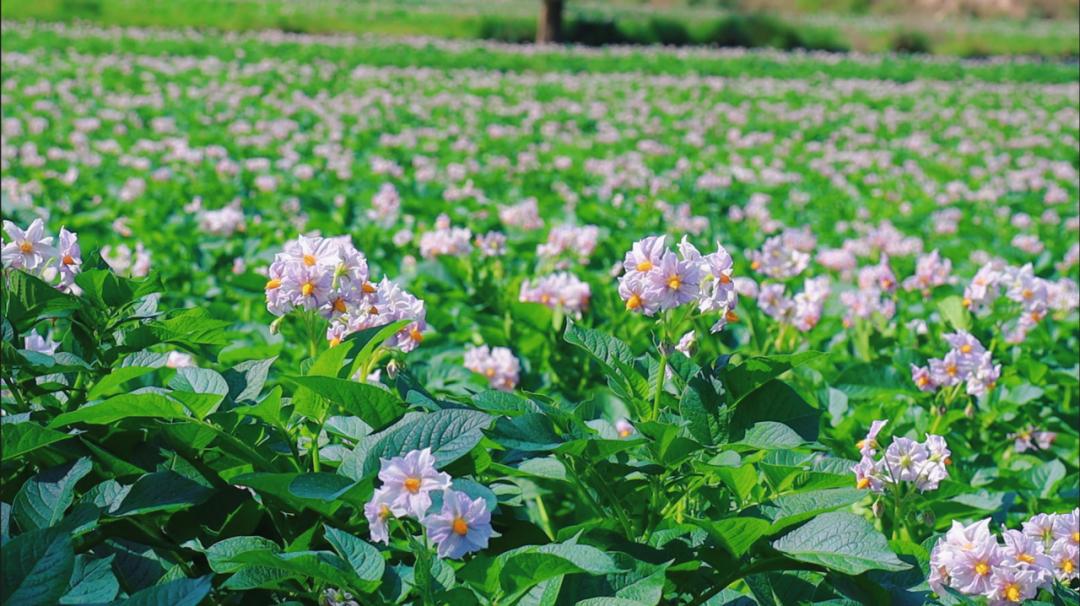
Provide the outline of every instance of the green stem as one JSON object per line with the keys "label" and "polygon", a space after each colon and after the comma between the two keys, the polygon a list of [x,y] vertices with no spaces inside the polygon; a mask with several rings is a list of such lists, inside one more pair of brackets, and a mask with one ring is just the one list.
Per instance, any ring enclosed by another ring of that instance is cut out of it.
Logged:
{"label": "green stem", "polygon": [[652,413],[649,420],[657,421],[660,410],[661,395],[663,391],[668,361],[668,357],[665,351],[665,345],[661,343],[661,354],[656,387],[653,402]]}

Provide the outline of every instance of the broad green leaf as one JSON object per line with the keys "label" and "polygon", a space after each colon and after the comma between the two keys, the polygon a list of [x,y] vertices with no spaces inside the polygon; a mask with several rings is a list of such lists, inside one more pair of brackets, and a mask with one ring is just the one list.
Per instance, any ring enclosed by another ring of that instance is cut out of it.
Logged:
{"label": "broad green leaf", "polygon": [[817,441],[821,411],[808,404],[792,387],[778,380],[770,380],[740,400],[732,416],[731,433],[733,438],[742,438],[745,432],[757,423],[767,421],[782,423],[795,431],[803,440],[810,442]]}
{"label": "broad green leaf", "polygon": [[69,584],[69,589],[58,602],[63,605],[79,605],[102,604],[110,602],[117,596],[119,589],[119,583],[112,569],[113,555],[97,559],[92,559],[84,555],[78,555],[75,560],[73,572]]}
{"label": "broad green leaf", "polygon": [[239,536],[225,539],[215,543],[205,550],[205,554],[210,567],[214,572],[221,573],[235,572],[246,565],[236,563],[231,559],[239,554],[251,551],[268,551],[276,553],[281,551],[281,547],[271,540],[258,536]]}
{"label": "broad green leaf", "polygon": [[256,404],[245,406],[239,406],[229,411],[237,414],[254,417],[262,420],[276,427],[283,427],[282,412],[281,413],[282,404],[281,400],[282,388],[276,385],[264,398]]}
{"label": "broad green leaf", "polygon": [[273,552],[265,551],[250,551],[238,554],[232,558],[231,562],[252,565],[278,570],[289,574],[316,579],[340,588],[348,588],[359,591],[364,587],[357,587],[356,576],[351,566],[336,554],[324,551]]}
{"label": "broad green leaf", "polygon": [[723,396],[717,391],[709,377],[704,372],[700,372],[690,379],[682,395],[679,406],[682,417],[686,420],[688,429],[693,437],[703,445],[710,446],[725,443],[729,440],[729,426],[732,410],[724,404]]}
{"label": "broad green leaf", "polygon": [[124,419],[132,418],[189,419],[181,405],[158,393],[132,393],[117,395],[97,404],[83,406],[74,411],[58,415],[48,426],[59,427],[79,423],[94,425],[108,425]]}
{"label": "broad green leaf", "polygon": [[12,538],[0,547],[0,595],[0,602],[6,606],[39,606],[57,603],[67,590],[74,566],[75,559],[71,539],[67,534],[57,529],[41,529],[27,531]]}
{"label": "broad green leaf", "polygon": [[857,575],[870,570],[902,571],[911,567],[900,560],[889,548],[886,539],[868,522],[862,517],[851,513],[834,511],[819,515],[772,543],[775,549],[796,560],[819,565],[844,574]]}
{"label": "broad green leaf", "polygon": [[789,370],[807,363],[826,355],[824,352],[809,351],[792,354],[750,357],[737,365],[725,367],[721,372],[724,385],[730,392],[729,402],[734,405],[738,403],[754,391],[770,382]]}
{"label": "broad green leaf", "polygon": [[761,506],[762,512],[769,516],[773,523],[769,533],[776,533],[785,528],[802,522],[815,516],[826,512],[848,507],[867,497],[867,492],[850,487],[818,490],[781,495],[766,505]]}
{"label": "broad green leaf", "polygon": [[[87,393],[87,400],[90,401],[99,399],[103,396],[116,392],[124,383],[153,372],[159,368],[159,366],[124,366],[113,368],[110,372],[95,383]],[[161,365],[164,365],[164,360],[161,360]]]}
{"label": "broad green leaf", "polygon": [[276,356],[267,359],[246,361],[238,364],[225,372],[223,376],[228,386],[228,398],[234,402],[242,402],[247,401],[256,402],[266,381],[270,368],[277,358]]}
{"label": "broad green leaf", "polygon": [[61,292],[40,279],[21,270],[15,270],[6,276],[7,280],[4,290],[5,299],[8,303],[4,318],[14,327],[14,333],[25,334],[39,316],[52,316],[63,310],[77,309],[81,305],[78,298]]}
{"label": "broad green leaf", "polygon": [[964,306],[962,297],[955,295],[940,300],[937,305],[938,310],[942,318],[952,326],[956,330],[965,331],[970,331],[971,327],[971,315],[968,309]]}
{"label": "broad green leaf", "polygon": [[75,282],[83,291],[83,296],[102,309],[114,308],[119,307],[158,290],[160,286],[156,278],[152,277],[136,280],[121,277],[111,271],[104,269],[87,269],[76,275]]}
{"label": "broad green leaf", "polygon": [[300,498],[332,502],[338,499],[347,492],[356,483],[345,476],[333,473],[322,472],[320,473],[305,473],[297,475],[289,484],[288,489],[291,494]]}
{"label": "broad green leaf", "polygon": [[445,409],[429,413],[409,416],[381,433],[373,436],[374,442],[366,454],[363,470],[365,476],[373,474],[378,470],[380,458],[389,458],[403,455],[412,450],[431,448],[440,467],[450,464],[468,452],[479,443],[483,436],[483,430],[490,426],[494,418],[483,412],[463,409]]}
{"label": "broad green leaf", "polygon": [[138,479],[116,509],[110,513],[115,516],[141,515],[161,511],[173,511],[186,508],[203,503],[213,494],[212,490],[172,471],[160,471],[145,475]]}
{"label": "broad green leaf", "polygon": [[116,606],[160,606],[166,604],[170,606],[196,606],[202,602],[212,589],[212,577],[208,575],[197,579],[184,578],[172,580],[159,585],[148,587],[134,594],[125,600],[118,602]]}
{"label": "broad green leaf", "polygon": [[381,553],[372,545],[352,535],[325,525],[325,537],[337,553],[349,563],[357,577],[366,583],[369,591],[376,589],[385,569],[385,562]]}
{"label": "broad green leaf", "polygon": [[194,308],[185,311],[169,319],[153,322],[149,325],[152,332],[163,342],[181,343],[189,345],[223,345],[227,343],[226,329],[230,326],[230,322],[215,319],[204,308]]}
{"label": "broad green leaf", "polygon": [[498,573],[499,584],[507,596],[519,596],[541,582],[568,574],[583,573],[594,575],[611,574],[619,570],[613,559],[607,554],[593,546],[565,543],[555,543],[546,545],[522,547],[505,552],[496,558],[494,566]]}
{"label": "broad green leaf", "polygon": [[0,427],[0,460],[6,462],[43,447],[70,438],[70,435],[47,428],[31,421],[26,421],[15,423],[3,423]]}
{"label": "broad green leaf", "polygon": [[[287,506],[296,511],[300,511],[306,508],[327,516],[332,516],[334,512],[341,504],[333,501],[329,503],[315,499],[304,499],[293,494],[289,489],[293,481],[301,474],[295,473],[246,473],[235,477],[230,480],[233,484],[250,487],[261,494],[265,494],[280,500]],[[266,506],[272,507],[277,505],[270,504]]]}
{"label": "broad green leaf", "polygon": [[770,523],[764,519],[747,517],[734,517],[715,520],[689,520],[707,531],[712,539],[718,543],[736,558],[741,558],[757,540],[766,534],[770,527]]}
{"label": "broad green leaf", "polygon": [[405,408],[399,397],[394,393],[379,387],[350,380],[331,377],[313,376],[291,376],[288,380],[319,395],[343,413],[358,417],[374,429],[378,430],[388,426],[404,414]]}
{"label": "broad green leaf", "polygon": [[191,367],[185,367],[179,369],[168,385],[174,390],[169,395],[179,400],[200,419],[204,418],[215,410],[224,400],[229,390],[228,384],[220,374],[210,369]]}
{"label": "broad green leaf", "polygon": [[804,443],[802,437],[789,427],[781,423],[771,421],[757,422],[748,429],[738,444],[764,450],[779,449],[786,449],[798,447]]}
{"label": "broad green leaf", "polygon": [[66,510],[73,502],[76,483],[91,471],[92,465],[89,458],[82,458],[73,462],[41,472],[24,483],[15,497],[12,504],[13,515],[23,530],[42,529],[56,525],[63,517]]}

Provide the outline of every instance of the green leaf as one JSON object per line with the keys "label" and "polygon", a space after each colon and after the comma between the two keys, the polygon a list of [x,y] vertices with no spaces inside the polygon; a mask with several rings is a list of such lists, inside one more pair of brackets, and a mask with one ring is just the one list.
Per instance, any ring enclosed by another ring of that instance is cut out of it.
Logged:
{"label": "green leaf", "polygon": [[157,291],[160,285],[155,277],[136,280],[121,277],[106,269],[87,269],[75,276],[75,282],[83,291],[83,296],[100,308],[104,309],[120,307],[146,295]]}
{"label": "green leaf", "polygon": [[761,506],[762,512],[769,516],[773,522],[770,534],[775,533],[792,525],[800,523],[820,514],[849,506],[867,497],[867,492],[853,488],[835,488],[782,495],[774,499],[770,504]]}
{"label": "green leaf", "polygon": [[150,328],[157,338],[164,342],[181,343],[191,345],[224,345],[229,342],[226,330],[232,323],[215,319],[204,308],[193,308],[166,320],[150,323]]}
{"label": "green leaf", "polygon": [[185,578],[177,579],[158,585],[148,587],[136,593],[127,599],[120,602],[115,606],[158,606],[166,604],[170,606],[198,606],[212,590],[211,575],[193,579]]}
{"label": "green leaf", "polygon": [[710,377],[703,372],[700,372],[690,379],[682,395],[679,406],[680,413],[687,423],[687,428],[693,437],[703,445],[710,446],[725,443],[729,440],[729,426],[732,410],[724,404],[723,396],[716,390]]}
{"label": "green leaf", "polygon": [[40,529],[25,532],[8,540],[0,549],[0,594],[0,602],[6,606],[39,606],[56,603],[67,590],[74,566],[75,557],[70,536],[57,529]]}
{"label": "green leaf", "polygon": [[325,525],[325,537],[339,555],[349,563],[357,577],[366,584],[368,591],[374,591],[382,578],[385,567],[385,562],[381,553],[372,545],[352,535]]}
{"label": "green leaf", "polygon": [[58,523],[63,517],[66,510],[73,502],[76,483],[91,471],[92,465],[89,458],[82,458],[73,462],[41,472],[24,483],[15,497],[12,506],[12,514],[23,530],[48,528]]}
{"label": "green leaf", "polygon": [[224,373],[224,378],[228,385],[228,397],[232,402],[256,401],[266,381],[270,367],[277,360],[276,356],[267,359],[246,361],[238,364]]}
{"label": "green leaf", "polygon": [[14,333],[24,334],[31,328],[39,316],[51,316],[60,311],[80,308],[80,303],[78,298],[61,292],[43,281],[20,270],[11,272],[7,277],[8,281],[4,290],[7,307],[5,311],[5,318],[14,328]]}
{"label": "green leaf", "polygon": [[69,589],[58,602],[63,605],[103,604],[110,602],[117,596],[119,589],[119,583],[112,569],[113,555],[97,559],[92,559],[84,555],[78,555],[75,560],[73,572],[69,584]]}
{"label": "green leaf", "polygon": [[43,427],[31,421],[26,421],[17,423],[3,423],[0,428],[0,460],[6,462],[38,449],[72,437],[67,434]]}
{"label": "green leaf", "polygon": [[635,359],[632,351],[626,343],[614,337],[593,329],[582,327],[572,322],[568,322],[564,335],[565,341],[586,351],[601,364],[609,379],[609,383],[614,382],[620,386],[622,395],[639,398],[646,398],[650,391],[648,380],[635,369]]}
{"label": "green leaf", "polygon": [[942,318],[951,325],[954,329],[967,332],[971,330],[971,316],[969,310],[964,306],[962,298],[959,296],[953,295],[940,300],[937,305],[938,310]]}
{"label": "green leaf", "polygon": [[792,429],[805,441],[812,442],[817,440],[819,429],[819,420],[821,411],[811,406],[790,386],[778,380],[770,380],[740,400],[733,414],[731,432],[733,438],[743,436],[746,431],[759,422],[770,421],[781,423]]}
{"label": "green leaf", "polygon": [[281,547],[271,540],[257,536],[239,536],[225,539],[210,546],[205,552],[210,568],[217,573],[225,573],[234,572],[244,567],[244,564],[239,564],[233,561],[237,555],[251,551],[268,551],[276,553],[281,551]]}
{"label": "green leaf", "polygon": [[168,384],[174,390],[170,395],[184,403],[199,419],[203,419],[209,414],[216,410],[229,392],[229,387],[224,377],[214,370],[194,367],[185,367],[177,370],[176,374]]}
{"label": "green leaf", "polygon": [[809,351],[792,354],[765,356],[757,356],[748,358],[740,364],[724,368],[721,373],[724,385],[730,392],[729,402],[734,405],[738,403],[754,391],[772,381],[787,371],[810,362],[826,355],[822,352]]}
{"label": "green leaf", "polygon": [[117,508],[110,514],[117,516],[139,515],[161,511],[173,511],[186,508],[203,503],[212,495],[212,490],[172,471],[159,471],[140,477]]}
{"label": "green leaf", "polygon": [[260,401],[254,405],[236,407],[230,411],[237,414],[254,417],[262,420],[276,427],[283,427],[281,407],[282,407],[281,398],[282,390],[280,386],[276,386]]}
{"label": "green leaf", "polygon": [[389,458],[403,455],[412,450],[431,448],[439,467],[447,465],[464,455],[477,445],[483,437],[483,430],[490,426],[494,418],[483,412],[463,409],[444,409],[428,413],[406,417],[377,436],[373,444],[366,454],[363,468],[365,476],[374,474],[378,470],[380,458]]}
{"label": "green leaf", "polygon": [[333,473],[321,472],[323,473],[306,473],[297,475],[289,484],[288,489],[291,494],[299,498],[310,499],[332,502],[338,499],[347,492],[356,483],[345,476]]}
{"label": "green leaf", "polygon": [[281,501],[287,506],[296,511],[300,511],[306,508],[331,517],[340,504],[335,502],[327,503],[320,500],[300,498],[289,491],[290,484],[301,474],[295,473],[245,473],[232,478],[231,482],[236,485],[249,487],[263,494],[267,494]]}
{"label": "green leaf", "polygon": [[394,393],[376,386],[345,379],[317,376],[291,376],[288,380],[319,395],[346,414],[358,417],[375,430],[385,428],[403,415],[405,408],[399,397]]}
{"label": "green leaf", "polygon": [[498,573],[499,583],[505,594],[512,597],[507,599],[507,603],[514,602],[516,598],[541,582],[568,574],[583,573],[594,575],[602,575],[614,573],[619,570],[614,561],[609,555],[594,547],[584,545],[565,543],[554,543],[546,545],[522,547],[500,554],[496,559],[494,566]]}
{"label": "green leaf", "polygon": [[804,443],[802,437],[789,427],[781,423],[770,421],[756,423],[748,429],[739,443],[741,445],[764,450],[777,449],[786,449],[798,447]]}
{"label": "green leaf", "polygon": [[689,520],[694,524],[707,531],[712,539],[718,543],[736,558],[741,558],[757,540],[766,534],[770,527],[770,522],[759,518],[743,517],[722,518],[716,521],[704,520]]}
{"label": "green leaf", "polygon": [[157,366],[123,366],[111,369],[109,373],[96,382],[87,394],[87,401],[99,399],[116,391],[125,383],[129,381],[153,372],[165,364],[163,358]]}
{"label": "green leaf", "polygon": [[357,580],[351,566],[334,553],[322,551],[302,551],[277,553],[269,551],[249,551],[235,555],[231,561],[244,564],[249,564],[280,571],[292,575],[312,578],[337,587],[359,590]]}
{"label": "green leaf", "polygon": [[870,570],[902,571],[911,567],[900,560],[889,548],[886,539],[868,522],[861,516],[845,512],[829,512],[820,515],[772,543],[775,549],[798,561],[819,565],[848,575],[857,575]]}
{"label": "green leaf", "polygon": [[1067,472],[1064,464],[1057,460],[1051,460],[1026,470],[1021,476],[1025,484],[1033,489],[1040,498],[1047,499],[1052,497],[1055,493],[1058,485],[1066,476]]}
{"label": "green leaf", "polygon": [[57,427],[80,423],[95,425],[108,425],[124,419],[133,418],[190,419],[181,405],[158,393],[131,393],[114,396],[100,403],[92,405],[84,405],[77,410],[59,415],[48,426]]}

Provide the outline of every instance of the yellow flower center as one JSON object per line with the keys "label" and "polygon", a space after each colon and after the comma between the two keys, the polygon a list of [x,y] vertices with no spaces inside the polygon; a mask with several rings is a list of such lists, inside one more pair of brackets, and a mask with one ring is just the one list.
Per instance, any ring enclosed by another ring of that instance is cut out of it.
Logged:
{"label": "yellow flower center", "polygon": [[734,311],[729,310],[725,314],[725,319],[731,323],[736,322],[740,319]]}
{"label": "yellow flower center", "polygon": [[640,272],[647,272],[651,270],[654,266],[652,262],[646,259],[637,264],[636,269]]}
{"label": "yellow flower center", "polygon": [[972,300],[969,298],[964,298],[962,301],[962,305],[967,308],[972,306]]}
{"label": "yellow flower center", "polygon": [[976,573],[980,576],[986,576],[990,574],[991,568],[988,563],[984,561],[980,561],[975,565],[974,569]]}
{"label": "yellow flower center", "polygon": [[929,378],[925,376],[919,376],[916,381],[916,382],[918,386],[922,387],[926,386],[929,382]]}
{"label": "yellow flower center", "polygon": [[629,429],[623,429],[618,431],[618,436],[622,438],[625,438],[631,435],[632,431]]}
{"label": "yellow flower center", "polygon": [[316,263],[316,258],[312,255],[306,253],[303,257],[303,263],[308,266],[314,266]]}
{"label": "yellow flower center", "polygon": [[1035,558],[1033,555],[1026,553],[1022,553],[1017,556],[1017,560],[1028,564],[1032,564],[1035,562]]}
{"label": "yellow flower center", "polygon": [[418,494],[421,484],[421,479],[418,477],[407,477],[404,481],[403,485],[406,490],[412,494]]}
{"label": "yellow flower center", "polygon": [[379,512],[379,517],[384,520],[389,518],[391,515],[391,511],[389,506],[385,504],[381,504]]}
{"label": "yellow flower center", "polygon": [[668,279],[667,284],[668,287],[673,290],[678,290],[682,284],[681,279],[678,275],[673,275]]}
{"label": "yellow flower center", "polygon": [[409,331],[409,337],[414,341],[418,343],[422,341],[424,337],[418,328],[414,327]]}
{"label": "yellow flower center", "polygon": [[460,536],[464,536],[468,533],[469,527],[467,523],[462,517],[458,516],[453,519],[452,525],[452,529],[454,533]]}
{"label": "yellow flower center", "polygon": [[642,305],[642,301],[641,297],[637,294],[632,294],[629,298],[626,303],[626,310],[634,310],[640,308]]}
{"label": "yellow flower center", "polygon": [[334,337],[330,339],[329,343],[330,347],[333,347],[339,345],[341,341],[341,339],[337,337]]}
{"label": "yellow flower center", "polygon": [[484,372],[485,375],[489,378],[491,378],[495,376],[496,372],[497,371],[493,368],[489,367]]}
{"label": "yellow flower center", "polygon": [[724,274],[720,274],[719,281],[723,284],[727,284],[731,283],[731,279],[728,275]]}
{"label": "yellow flower center", "polygon": [[961,352],[966,354],[971,352],[973,347],[969,344],[965,344],[960,347]]}
{"label": "yellow flower center", "polygon": [[346,305],[343,298],[339,298],[334,301],[333,306],[334,310],[343,314],[346,310]]}
{"label": "yellow flower center", "polygon": [[1034,295],[1033,291],[1029,289],[1025,289],[1022,291],[1022,295],[1024,299],[1031,299]]}
{"label": "yellow flower center", "polygon": [[305,282],[301,287],[301,292],[304,297],[311,296],[314,291],[315,287],[312,282]]}
{"label": "yellow flower center", "polygon": [[540,298],[540,302],[544,304],[548,304],[551,300],[551,299],[550,295],[546,294],[542,294]]}
{"label": "yellow flower center", "polygon": [[761,267],[761,263],[756,260],[751,263],[751,268],[752,270],[756,270],[760,268]]}
{"label": "yellow flower center", "polygon": [[870,484],[870,479],[866,477],[862,477],[857,482],[857,489],[866,489]]}
{"label": "yellow flower center", "polygon": [[74,258],[70,255],[65,255],[62,259],[62,263],[65,265],[73,265],[75,262]]}
{"label": "yellow flower center", "polygon": [[265,286],[265,290],[271,290],[279,288],[281,285],[281,280],[276,278],[268,281]]}
{"label": "yellow flower center", "polygon": [[362,291],[367,294],[375,293],[376,289],[370,282],[364,282],[362,286]]}
{"label": "yellow flower center", "polygon": [[372,315],[378,315],[379,311],[377,307],[373,305],[369,307],[368,313]]}
{"label": "yellow flower center", "polygon": [[19,245],[20,251],[24,254],[30,254],[33,250],[33,244],[28,241],[24,241]]}
{"label": "yellow flower center", "polygon": [[901,456],[899,461],[900,467],[905,468],[910,467],[912,463],[912,458],[908,455]]}
{"label": "yellow flower center", "polygon": [[945,371],[946,369],[946,373],[950,376],[956,376],[958,372],[958,368],[954,365],[947,365]]}
{"label": "yellow flower center", "polygon": [[1072,533],[1071,538],[1072,542],[1075,543],[1080,543],[1080,531],[1077,531]]}
{"label": "yellow flower center", "polygon": [[1064,559],[1059,566],[1062,571],[1067,575],[1072,573],[1074,569],[1074,565],[1072,561],[1068,559]]}
{"label": "yellow flower center", "polygon": [[1021,592],[1019,586],[1014,583],[1009,583],[1004,589],[1003,594],[1008,601],[1017,603],[1021,601]]}

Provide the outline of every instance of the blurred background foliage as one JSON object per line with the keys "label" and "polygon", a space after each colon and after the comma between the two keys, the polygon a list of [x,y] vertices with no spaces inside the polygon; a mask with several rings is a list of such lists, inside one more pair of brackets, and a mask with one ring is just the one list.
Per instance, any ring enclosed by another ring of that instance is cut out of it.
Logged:
{"label": "blurred background foliage", "polygon": [[[1065,0],[612,0],[565,0],[560,40],[585,45],[629,44],[704,45],[734,47],[873,52],[929,53],[965,57],[1027,55],[1074,61],[1080,53],[1080,32],[1077,25],[1080,2]],[[536,40],[542,0],[4,0],[0,14],[6,20],[89,21],[106,25],[216,28],[224,30],[276,29],[298,33],[349,33],[477,39],[522,43]]]}

